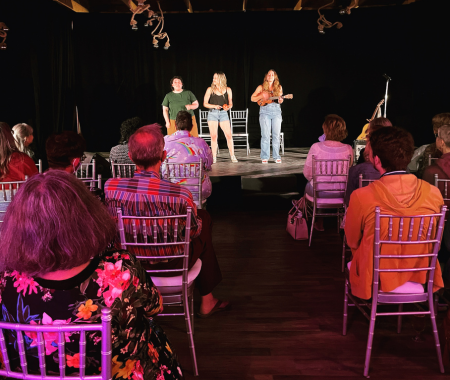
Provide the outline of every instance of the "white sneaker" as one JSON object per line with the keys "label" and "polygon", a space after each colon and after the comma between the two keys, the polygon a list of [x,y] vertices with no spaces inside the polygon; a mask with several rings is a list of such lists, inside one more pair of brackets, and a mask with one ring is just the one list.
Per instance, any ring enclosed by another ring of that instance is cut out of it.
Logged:
{"label": "white sneaker", "polygon": [[217,162],[217,158],[215,157],[213,157],[213,164],[216,164]]}
{"label": "white sneaker", "polygon": [[274,162],[277,164],[281,164],[282,162],[282,160],[280,159],[278,159]]}
{"label": "white sneaker", "polygon": [[237,160],[235,155],[231,156],[231,161],[234,163],[238,163],[238,160]]}
{"label": "white sneaker", "polygon": [[268,160],[267,159],[263,159],[262,162],[262,164],[268,164]]}

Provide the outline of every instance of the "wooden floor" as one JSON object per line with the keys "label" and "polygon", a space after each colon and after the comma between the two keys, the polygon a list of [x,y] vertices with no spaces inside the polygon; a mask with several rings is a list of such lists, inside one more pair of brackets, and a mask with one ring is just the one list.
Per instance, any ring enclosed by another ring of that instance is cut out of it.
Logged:
{"label": "wooden floor", "polygon": [[[294,241],[285,231],[290,199],[272,194],[244,194],[237,204],[225,198],[221,207],[211,207],[209,211],[214,221],[213,240],[224,278],[215,291],[215,296],[232,301],[232,310],[215,315],[208,319],[195,319],[195,341],[200,379],[211,380],[249,380],[339,379],[362,378],[368,323],[358,311],[350,310],[348,336],[342,336],[342,319],[344,282],[340,267],[341,241],[336,229],[336,219],[326,219],[326,232],[315,232],[311,249],[305,241]],[[413,318],[404,317],[402,334],[396,334],[396,317],[385,317],[377,322],[374,341],[370,375],[372,379],[444,379],[439,372],[430,323],[427,318],[423,341],[413,342],[415,334]],[[170,339],[183,367],[187,379],[194,379],[183,318],[160,321]],[[438,315],[438,323],[443,347],[444,343],[442,335],[445,312]],[[450,371],[448,363],[445,370]]]}

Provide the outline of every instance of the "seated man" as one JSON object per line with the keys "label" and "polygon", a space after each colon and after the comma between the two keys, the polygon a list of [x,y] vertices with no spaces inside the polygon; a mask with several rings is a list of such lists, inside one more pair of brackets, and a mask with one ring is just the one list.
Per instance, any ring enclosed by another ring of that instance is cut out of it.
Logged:
{"label": "seated man", "polygon": [[428,182],[433,185],[435,184],[435,174],[438,174],[438,178],[443,179],[450,179],[450,125],[444,125],[439,128],[436,136],[436,140],[435,144],[437,149],[441,152],[442,156],[431,164],[425,168],[422,179]]}
{"label": "seated man", "polygon": [[[350,279],[352,294],[362,299],[370,299],[372,295],[375,207],[379,205],[382,213],[405,216],[434,213],[440,212],[440,208],[443,204],[443,199],[438,189],[406,172],[406,168],[411,159],[414,149],[414,142],[410,133],[397,127],[388,127],[380,129],[370,134],[370,159],[374,166],[381,173],[381,178],[368,186],[356,190],[352,193],[346,219],[345,232],[348,246],[352,249],[353,258],[350,269]],[[407,282],[412,281],[424,284],[427,280],[422,272],[413,272],[403,273],[393,272],[391,273],[382,273],[380,277],[381,290],[387,292],[392,291]],[[424,247],[420,245],[410,245],[401,247],[401,254],[419,254]],[[439,264],[437,264],[434,281],[435,291],[443,286],[441,271]],[[417,259],[416,266],[424,265],[423,261],[427,258]],[[395,266],[399,261],[393,258],[389,265]],[[398,232],[394,224],[393,233],[395,237]]]}
{"label": "seated man", "polygon": [[[211,150],[203,138],[190,136],[190,132],[193,128],[192,117],[187,111],[179,111],[176,118],[175,124],[177,129],[175,133],[164,137],[165,143],[165,150],[167,153],[167,157],[166,161],[169,163],[179,163],[181,164],[195,162],[202,159],[204,173],[202,181],[202,197],[204,200],[211,195],[212,189],[212,184],[206,171],[210,171],[213,159]],[[185,183],[186,185],[199,183],[196,179],[183,179],[173,183]],[[165,163],[163,163],[161,170],[163,179],[168,175]],[[198,201],[197,194],[194,194],[194,201]],[[192,186],[192,191],[196,188]],[[191,190],[189,186],[186,187]]]}
{"label": "seated man", "polygon": [[[196,284],[202,298],[199,313],[199,317],[207,317],[219,311],[227,310],[229,303],[214,298],[212,291],[221,281],[222,276],[212,243],[211,218],[205,210],[198,210],[189,191],[184,187],[160,179],[159,171],[162,163],[166,158],[166,152],[164,148],[164,138],[158,123],[139,128],[130,138],[128,145],[130,158],[136,165],[136,171],[133,178],[117,178],[109,179],[105,185],[106,204],[111,214],[116,217],[116,209],[121,208],[124,215],[139,215],[143,216],[162,215],[174,215],[186,213],[187,207],[191,207],[193,211],[191,226],[191,239],[189,269],[193,266],[199,257],[202,262],[202,267],[199,275],[196,280]],[[168,262],[153,265],[153,269],[170,269],[182,267],[182,259],[174,259]],[[182,247],[172,248],[171,253],[175,253]]]}

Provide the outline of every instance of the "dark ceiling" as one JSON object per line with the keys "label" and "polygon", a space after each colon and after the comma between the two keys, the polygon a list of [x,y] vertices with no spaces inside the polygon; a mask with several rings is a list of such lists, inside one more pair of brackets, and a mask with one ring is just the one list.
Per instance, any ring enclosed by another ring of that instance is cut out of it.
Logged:
{"label": "dark ceiling", "polygon": [[[166,13],[211,12],[232,12],[253,11],[277,11],[300,10],[316,10],[321,7],[330,3],[332,0],[159,0],[162,10]],[[93,13],[130,13],[129,0],[53,0],[76,11],[81,11]],[[414,3],[420,0],[335,0],[333,4],[326,7],[325,9],[339,9],[356,4],[360,7],[388,6]],[[150,4],[153,10],[158,10],[157,0],[146,0],[144,4]],[[137,5],[139,0],[132,0],[131,7]]]}

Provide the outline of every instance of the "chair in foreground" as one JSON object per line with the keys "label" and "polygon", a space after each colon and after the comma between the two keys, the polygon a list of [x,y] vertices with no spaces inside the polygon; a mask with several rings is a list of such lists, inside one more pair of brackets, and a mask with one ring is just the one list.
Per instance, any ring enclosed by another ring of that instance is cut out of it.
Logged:
{"label": "chair in foreground", "polygon": [[25,176],[25,181],[1,182],[0,183],[0,223],[2,223],[5,214],[8,206],[14,198],[18,191],[21,186],[25,183],[29,176]]}
{"label": "chair in foreground", "polygon": [[[170,259],[183,258],[183,268],[176,269],[147,270],[151,277],[154,284],[162,294],[164,307],[171,306],[178,306],[184,308],[182,313],[162,313],[158,316],[184,316],[185,318],[191,356],[193,365],[194,375],[198,376],[197,362],[193,334],[194,330],[193,305],[194,280],[200,272],[202,263],[199,258],[192,268],[188,271],[189,257],[190,229],[192,210],[189,206],[186,214],[181,215],[150,217],[124,216],[121,209],[117,209],[120,238],[122,248],[128,250],[141,260],[149,260],[153,263]],[[172,255],[169,249],[182,246],[183,252],[177,255]],[[163,248],[167,255],[163,256],[155,256],[151,253]],[[172,277],[157,277],[162,273],[173,273]],[[183,225],[183,235],[179,232]]]}
{"label": "chair in foreground", "polygon": [[429,166],[433,163],[434,163],[439,159],[437,158],[433,158],[431,154],[429,154],[428,157],[428,166]]}
{"label": "chair in foreground", "polygon": [[111,169],[113,178],[133,178],[136,170],[136,165],[134,164],[120,164],[112,162],[111,163]]}
{"label": "chair in foreground", "polygon": [[38,172],[41,173],[43,172],[42,164],[42,160],[40,159],[39,159],[37,164],[36,165],[38,169]]}
{"label": "chair in foreground", "polygon": [[79,168],[76,172],[76,177],[83,181],[84,182],[88,182],[88,180],[97,181],[96,172],[96,167],[95,158],[94,160],[93,158],[91,163],[81,163]]}
{"label": "chair in foreground", "polygon": [[450,196],[448,191],[449,189],[450,179],[440,179],[438,178],[438,174],[435,174],[434,177],[435,181],[435,185],[440,191],[444,200],[444,204],[448,205],[450,204]]}
{"label": "chair in foreground", "polygon": [[234,144],[234,147],[245,147],[248,156],[250,153],[249,141],[248,128],[248,107],[245,111],[231,110],[230,113],[230,117],[231,131]]}
{"label": "chair in foreground", "polygon": [[[23,324],[6,322],[0,322],[0,347],[3,358],[3,365],[0,369],[0,376],[11,378],[34,380],[66,379],[75,380],[110,380],[112,377],[112,349],[111,312],[109,308],[102,308],[101,323],[95,324],[42,325]],[[86,333],[92,331],[101,331],[101,375],[85,375],[86,365]],[[79,348],[79,375],[66,375],[65,333],[73,333],[75,332],[80,334]],[[45,341],[45,336],[49,333],[54,333],[57,337],[57,341],[60,376],[54,375],[48,375],[46,370]],[[37,334],[37,347],[40,373],[30,374],[28,368],[26,347],[24,339],[24,332],[31,332]],[[18,353],[22,371],[17,371],[16,368],[11,368],[10,354],[12,347],[7,348],[15,343],[11,340],[13,339],[17,341]],[[14,332],[15,339],[10,332]]]}
{"label": "chair in foreground", "polygon": [[[446,206],[442,206],[440,213],[405,217],[381,214],[379,206],[375,208],[372,297],[372,302],[362,300],[352,295],[349,278],[349,270],[346,270],[343,327],[343,335],[347,334],[347,316],[348,306],[356,306],[370,322],[364,369],[364,376],[368,377],[376,317],[382,316],[398,316],[398,322],[397,333],[401,332],[402,315],[430,315],[440,371],[444,374],[444,370],[436,323],[433,296],[434,275],[440,243],[442,235],[446,210]],[[380,288],[380,277],[395,273],[404,273],[407,272],[427,272],[427,290],[422,284],[415,282],[407,282],[390,292],[383,292]],[[413,254],[401,254],[389,253],[389,249],[398,251],[398,247],[411,245],[423,246],[427,253]],[[403,303],[425,303],[428,302],[429,311],[403,311]],[[398,312],[379,312],[376,307],[381,304],[399,304]],[[427,259],[428,263],[424,265],[412,265],[408,263],[408,259],[421,257]],[[389,261],[393,259],[400,260],[403,265],[389,266]],[[392,236],[393,225],[398,228],[398,236]],[[370,310],[370,315],[365,311],[364,306]],[[388,232],[387,240],[381,239]],[[352,304],[348,303],[349,298]]]}
{"label": "chair in foreground", "polygon": [[[337,217],[338,224],[337,227],[339,232],[340,218],[345,215],[345,202],[344,198],[348,180],[348,173],[350,161],[350,155],[345,159],[316,159],[314,154],[312,157],[313,189],[313,197],[305,193],[306,204],[307,208],[307,214],[312,216],[312,220],[309,241],[309,247],[311,244],[315,219],[316,217],[333,216]],[[328,211],[326,210],[335,209],[335,212]]]}
{"label": "chair in foreground", "polygon": [[202,209],[203,203],[204,201],[202,197],[202,183],[204,175],[202,159],[200,157],[199,161],[188,163],[172,163],[164,162],[165,168],[165,172],[164,179],[177,184],[188,188],[192,195],[198,209]]}

